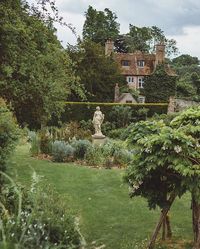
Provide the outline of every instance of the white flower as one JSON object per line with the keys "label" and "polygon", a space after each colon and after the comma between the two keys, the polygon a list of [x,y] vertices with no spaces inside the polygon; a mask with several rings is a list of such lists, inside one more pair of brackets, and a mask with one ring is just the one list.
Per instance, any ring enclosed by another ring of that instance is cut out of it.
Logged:
{"label": "white flower", "polygon": [[147,153],[151,153],[151,150],[148,148],[147,147],[144,151]]}
{"label": "white flower", "polygon": [[177,146],[174,147],[174,151],[177,153],[179,153],[183,150],[182,149],[181,147],[177,145]]}

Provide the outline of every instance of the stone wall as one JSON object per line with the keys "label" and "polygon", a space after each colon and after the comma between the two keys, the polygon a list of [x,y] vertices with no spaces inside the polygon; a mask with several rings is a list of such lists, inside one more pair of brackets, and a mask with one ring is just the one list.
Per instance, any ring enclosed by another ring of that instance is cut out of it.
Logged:
{"label": "stone wall", "polygon": [[175,101],[175,107],[176,111],[181,111],[186,108],[189,107],[193,106],[200,105],[200,102],[198,102],[187,100],[176,98]]}

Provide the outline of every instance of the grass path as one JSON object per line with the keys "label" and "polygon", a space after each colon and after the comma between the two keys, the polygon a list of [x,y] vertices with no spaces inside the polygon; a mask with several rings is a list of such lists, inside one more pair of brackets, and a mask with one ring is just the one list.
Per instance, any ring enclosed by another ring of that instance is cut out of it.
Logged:
{"label": "grass path", "polygon": [[[56,188],[58,192],[62,197],[64,201],[68,201],[70,206],[77,212],[80,218],[81,228],[83,234],[90,245],[95,240],[97,245],[106,245],[105,249],[137,249],[137,245],[150,236],[159,216],[159,210],[149,210],[146,201],[141,198],[130,199],[128,195],[128,186],[122,182],[123,171],[115,169],[113,170],[100,169],[102,170],[78,166],[71,164],[52,163],[44,160],[40,160],[30,157],[28,145],[20,145],[17,148],[10,165],[9,172],[15,175],[18,181],[24,184],[29,184],[32,172],[31,167],[40,175],[45,177],[43,179]],[[173,232],[175,237],[182,239],[192,239],[190,200],[190,196],[186,195],[181,200],[177,200],[173,207],[171,214]]]}

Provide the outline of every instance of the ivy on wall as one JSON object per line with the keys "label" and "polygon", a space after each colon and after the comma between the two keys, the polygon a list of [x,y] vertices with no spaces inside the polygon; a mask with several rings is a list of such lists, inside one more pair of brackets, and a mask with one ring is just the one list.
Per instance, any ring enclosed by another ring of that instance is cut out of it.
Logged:
{"label": "ivy on wall", "polygon": [[175,96],[176,88],[176,76],[172,76],[166,73],[165,66],[164,64],[159,64],[151,75],[145,77],[144,82],[144,86],[143,93],[146,97],[146,102],[149,103],[153,103],[158,102],[156,103],[163,102],[168,102],[170,96]]}

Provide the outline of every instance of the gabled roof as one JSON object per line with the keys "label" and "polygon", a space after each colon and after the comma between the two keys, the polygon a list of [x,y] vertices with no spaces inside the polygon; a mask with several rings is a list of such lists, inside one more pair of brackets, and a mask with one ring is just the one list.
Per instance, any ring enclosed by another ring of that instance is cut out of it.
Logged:
{"label": "gabled roof", "polygon": [[[143,76],[147,76],[153,73],[155,69],[156,54],[150,54],[144,53],[140,51],[136,51],[135,53],[114,53],[113,56],[115,61],[119,64],[122,74],[123,75]],[[172,68],[168,65],[166,63],[165,67],[166,73],[171,76],[176,76],[176,74]],[[124,60],[130,61],[130,65],[128,66],[122,66],[120,62]],[[139,67],[137,63],[138,60],[144,60],[145,64],[144,67]]]}
{"label": "gabled roof", "polygon": [[130,93],[122,93],[119,97],[117,101],[118,102],[122,102],[128,99],[129,100],[133,101],[133,103],[137,103],[137,102],[134,98]]}

